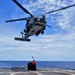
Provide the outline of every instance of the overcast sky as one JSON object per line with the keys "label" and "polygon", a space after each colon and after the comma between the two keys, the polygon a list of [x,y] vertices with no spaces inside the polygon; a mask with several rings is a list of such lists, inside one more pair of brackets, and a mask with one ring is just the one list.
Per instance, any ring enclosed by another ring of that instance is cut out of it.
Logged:
{"label": "overcast sky", "polygon": [[[0,60],[32,60],[32,58],[30,57],[34,56],[34,57],[38,62],[38,60],[43,61],[75,61],[75,7],[72,7],[68,9],[61,11],[57,12],[47,15],[46,16],[46,20],[48,25],[52,26],[52,28],[46,28],[45,33],[44,35],[39,35],[38,37],[34,36],[30,37],[31,38],[31,42],[26,42],[16,41],[15,42],[14,37],[19,37],[21,31],[23,31],[23,29],[25,26],[25,21],[14,22],[10,23],[5,23],[6,19],[7,20],[19,18],[29,17],[31,15],[28,15],[22,10],[11,0],[0,0]],[[34,15],[37,16],[38,16],[47,12],[50,11],[74,4],[75,4],[75,0],[16,0],[20,3],[30,12]]]}

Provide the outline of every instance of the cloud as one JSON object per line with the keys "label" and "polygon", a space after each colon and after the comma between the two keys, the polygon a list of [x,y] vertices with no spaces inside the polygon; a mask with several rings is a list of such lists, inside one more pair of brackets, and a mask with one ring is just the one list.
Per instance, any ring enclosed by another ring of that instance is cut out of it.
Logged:
{"label": "cloud", "polygon": [[34,1],[29,1],[29,3],[27,5],[25,1],[23,3],[24,7],[28,9],[31,13],[33,13],[38,14],[36,13],[41,14],[42,14],[49,11],[54,9],[56,5],[56,1],[54,0],[38,0],[36,1],[32,2]]}
{"label": "cloud", "polygon": [[73,7],[68,9],[64,11],[63,10],[60,14],[62,15],[58,17],[57,21],[59,26],[61,26],[62,29],[70,29],[74,26],[75,26],[74,18],[75,14],[74,10],[75,8]]}
{"label": "cloud", "polygon": [[[68,34],[64,34],[66,35],[60,34],[47,35],[43,36],[39,41],[39,42],[44,43],[44,47],[48,48],[46,49],[53,48],[67,48],[65,49],[70,48],[74,48],[75,47],[74,44],[75,46],[74,40],[75,42],[75,33],[72,33]],[[48,43],[48,44],[47,45],[47,43]]]}
{"label": "cloud", "polygon": [[[5,38],[7,37],[3,38],[3,36],[0,40],[0,52],[2,49],[2,53],[3,52],[7,51],[9,54],[9,56],[12,56],[14,55],[15,56],[17,55],[21,57],[23,56],[28,58],[27,59],[31,58],[27,56],[29,55],[27,54],[31,54],[28,56],[32,56],[32,55],[36,57],[36,60],[45,60],[44,57],[47,57],[49,61],[50,60],[56,60],[57,58],[57,60],[62,58],[64,56],[66,56],[65,59],[62,59],[63,60],[67,60],[70,56],[71,57],[74,56],[75,42],[74,43],[75,39],[75,32],[73,27],[73,31],[67,34],[61,34],[59,33],[50,35],[46,35],[40,36],[37,38],[37,37],[35,38],[33,37],[31,42],[27,43],[29,42],[19,42],[12,39],[14,38],[8,38],[10,37]],[[13,59],[18,59],[17,57],[13,57]],[[5,54],[4,52],[3,54],[7,56],[6,52]],[[12,59],[9,57],[8,57],[5,59],[10,59],[8,58]],[[42,57],[38,58],[38,55]],[[61,55],[62,56],[62,57],[59,57],[57,57]],[[26,59],[24,58],[19,58],[22,59]],[[69,57],[67,58],[67,55]],[[51,57],[51,59],[48,58]],[[10,49],[10,53],[9,51]],[[56,58],[56,59],[53,59],[55,58]],[[12,52],[12,55],[11,54]]]}
{"label": "cloud", "polygon": [[[14,56],[13,59],[18,60],[18,58],[15,56],[18,56],[19,57],[19,60],[25,59],[27,59],[25,60],[30,59],[31,56],[33,56],[37,59],[35,60],[45,60],[44,57],[47,57],[49,61],[50,60],[56,60],[61,59],[64,55],[65,57],[66,58],[62,60],[67,60],[70,56],[71,57],[74,56],[75,42],[74,43],[75,39],[75,33],[71,33],[67,34],[63,35],[65,34],[60,34],[56,33],[58,34],[47,35],[39,36],[39,37],[34,39],[33,37],[31,42],[22,42],[16,41],[11,38],[9,39],[5,37],[6,38],[1,38],[0,41],[0,53],[1,53],[5,56],[9,55],[10,57],[5,58],[7,59],[11,59],[12,56]],[[38,58],[38,55],[42,57]],[[48,58],[51,57],[51,59]],[[68,57],[67,59],[67,55]],[[61,57],[58,57],[59,56]],[[57,59],[54,59],[55,58]]]}
{"label": "cloud", "polygon": [[17,50],[30,50],[28,51],[32,50],[35,51],[33,50],[38,50],[42,49],[43,50],[53,48],[51,49],[60,48],[64,48],[68,49],[69,48],[73,48],[71,49],[75,48],[75,42],[74,44],[75,38],[75,33],[71,33],[67,34],[59,34],[47,35],[39,36],[37,40],[37,37],[36,39],[32,38],[32,41],[30,43],[26,42],[16,41],[10,38],[10,41],[8,38],[8,40],[4,38],[0,39],[0,44],[1,48],[5,49],[3,50],[8,49],[6,50],[10,49],[8,50],[14,50],[12,49]]}

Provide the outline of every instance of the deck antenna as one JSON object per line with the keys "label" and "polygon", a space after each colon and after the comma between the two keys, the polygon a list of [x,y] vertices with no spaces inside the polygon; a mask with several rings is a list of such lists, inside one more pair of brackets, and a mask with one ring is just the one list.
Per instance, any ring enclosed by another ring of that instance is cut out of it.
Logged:
{"label": "deck antenna", "polygon": [[33,61],[34,59],[34,57],[32,56]]}

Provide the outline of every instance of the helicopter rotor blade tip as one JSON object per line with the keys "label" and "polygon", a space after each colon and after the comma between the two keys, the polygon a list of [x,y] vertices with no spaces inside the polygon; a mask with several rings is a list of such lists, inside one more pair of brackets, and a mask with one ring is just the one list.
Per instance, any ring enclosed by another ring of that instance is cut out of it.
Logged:
{"label": "helicopter rotor blade tip", "polygon": [[71,7],[75,6],[75,4],[65,7],[61,8],[56,10],[50,11],[44,14],[44,15],[56,12],[62,10],[64,10]]}
{"label": "helicopter rotor blade tip", "polygon": [[16,0],[13,0],[13,2],[17,4],[24,12],[28,14],[32,17],[34,16],[26,9]]}

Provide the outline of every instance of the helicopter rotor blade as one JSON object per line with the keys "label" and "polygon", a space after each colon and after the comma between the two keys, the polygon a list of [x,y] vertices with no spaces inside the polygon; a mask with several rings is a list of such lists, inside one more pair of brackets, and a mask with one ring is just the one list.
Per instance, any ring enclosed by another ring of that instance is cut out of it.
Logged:
{"label": "helicopter rotor blade", "polygon": [[9,20],[5,21],[6,23],[9,22],[19,21],[24,20],[28,20],[28,18],[23,18],[19,19]]}
{"label": "helicopter rotor blade", "polygon": [[34,16],[27,10],[18,2],[16,1],[18,0],[13,0],[13,2],[15,2],[21,9],[32,17]]}
{"label": "helicopter rotor blade", "polygon": [[55,10],[45,13],[44,15],[49,14],[55,12],[62,10],[75,6],[75,4],[65,7]]}

